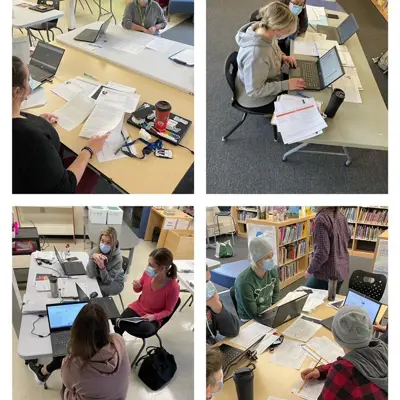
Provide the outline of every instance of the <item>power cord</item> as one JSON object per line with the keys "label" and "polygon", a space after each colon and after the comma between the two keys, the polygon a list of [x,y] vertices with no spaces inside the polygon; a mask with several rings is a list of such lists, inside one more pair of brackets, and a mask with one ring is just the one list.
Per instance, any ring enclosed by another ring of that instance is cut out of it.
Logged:
{"label": "power cord", "polygon": [[44,315],[38,315],[38,319],[33,322],[33,327],[31,331],[31,334],[37,336],[41,338],[45,338],[49,336],[50,335],[50,331],[47,335],[43,335],[37,334],[33,332],[35,329],[35,325],[40,319],[44,317]]}
{"label": "power cord", "polygon": [[178,144],[178,146],[186,149],[192,153],[194,156],[194,151],[187,147],[182,145],[183,144]]}

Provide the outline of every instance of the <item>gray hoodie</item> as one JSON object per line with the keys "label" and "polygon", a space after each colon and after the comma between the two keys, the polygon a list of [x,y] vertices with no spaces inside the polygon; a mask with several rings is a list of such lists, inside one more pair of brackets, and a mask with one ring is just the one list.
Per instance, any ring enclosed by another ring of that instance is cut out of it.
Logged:
{"label": "gray hoodie", "polygon": [[282,92],[288,90],[288,81],[282,81],[281,67],[283,54],[279,48],[278,43],[276,39],[268,40],[255,33],[252,27],[254,23],[254,21],[243,26],[238,32],[236,36],[236,41],[240,48],[237,56],[238,66],[238,74],[236,80],[236,88],[237,100],[240,105],[250,108],[260,107],[270,103]]}
{"label": "gray hoodie", "polygon": [[101,281],[103,284],[108,285],[115,281],[120,283],[124,286],[124,274],[122,266],[122,256],[120,250],[118,246],[113,252],[112,255],[107,257],[108,259],[105,269],[101,270],[92,259],[92,255],[95,253],[101,253],[98,247],[92,249],[89,255],[89,261],[87,265],[87,275],[91,278],[95,278]]}
{"label": "gray hoodie", "polygon": [[345,355],[343,358],[351,362],[358,371],[368,380],[386,392],[388,392],[388,346],[382,341],[378,339],[372,339],[368,346],[360,349],[356,349]]}
{"label": "gray hoodie", "polygon": [[[132,0],[134,1],[126,5],[122,21],[122,26],[126,29],[132,29],[132,23],[138,25],[143,26],[147,29],[158,24],[162,24],[162,30],[166,27],[167,23],[163,11],[158,3],[152,0],[149,0],[147,7],[142,7],[138,4],[137,0]],[[156,35],[160,35],[159,31],[157,31]]]}

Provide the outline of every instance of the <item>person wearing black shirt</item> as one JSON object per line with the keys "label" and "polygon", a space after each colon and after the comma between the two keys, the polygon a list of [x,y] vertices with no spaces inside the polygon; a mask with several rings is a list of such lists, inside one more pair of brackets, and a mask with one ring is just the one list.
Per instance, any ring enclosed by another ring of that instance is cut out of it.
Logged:
{"label": "person wearing black shirt", "polygon": [[30,75],[27,67],[18,57],[12,56],[12,164],[13,168],[12,185],[13,193],[25,194],[38,193],[75,193],[78,185],[84,173],[90,159],[101,150],[109,134],[102,136],[95,136],[91,138],[81,152],[67,169],[64,166],[59,152],[60,148],[60,140],[57,132],[52,125],[57,122],[57,116],[48,113],[37,116],[21,111],[21,104],[31,94]]}

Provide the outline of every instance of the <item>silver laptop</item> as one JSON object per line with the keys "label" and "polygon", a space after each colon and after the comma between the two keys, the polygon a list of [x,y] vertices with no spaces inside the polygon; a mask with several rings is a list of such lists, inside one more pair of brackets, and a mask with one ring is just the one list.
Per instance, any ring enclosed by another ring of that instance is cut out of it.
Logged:
{"label": "silver laptop", "polygon": [[341,45],[343,44],[360,29],[357,23],[353,14],[350,14],[341,24],[336,27],[319,25],[316,26],[318,33],[325,34],[327,35],[327,40],[333,40],[337,41]]}

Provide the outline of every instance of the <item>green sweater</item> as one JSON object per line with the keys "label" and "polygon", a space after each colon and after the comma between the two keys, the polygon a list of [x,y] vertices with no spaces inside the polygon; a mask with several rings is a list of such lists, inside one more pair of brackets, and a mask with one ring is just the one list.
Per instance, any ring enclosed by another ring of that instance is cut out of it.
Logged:
{"label": "green sweater", "polygon": [[235,281],[235,293],[238,310],[238,314],[241,319],[252,319],[257,317],[270,306],[278,301],[280,289],[279,284],[279,276],[278,271],[275,267],[272,271],[266,271],[264,277],[260,278],[253,270],[251,266],[250,266],[239,274]]}

